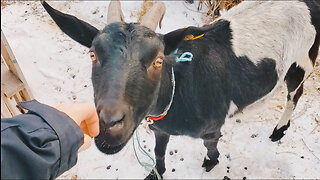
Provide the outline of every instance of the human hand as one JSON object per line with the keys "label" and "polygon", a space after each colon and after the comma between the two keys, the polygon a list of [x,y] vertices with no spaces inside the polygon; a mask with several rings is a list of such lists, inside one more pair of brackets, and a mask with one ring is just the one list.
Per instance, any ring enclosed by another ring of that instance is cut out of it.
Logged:
{"label": "human hand", "polygon": [[74,120],[76,124],[80,127],[84,134],[84,144],[79,148],[79,152],[84,150],[90,147],[92,142],[92,138],[97,136],[99,133],[99,120],[98,115],[97,115],[95,106],[91,104],[79,103],[71,103],[69,104],[58,104],[53,106],[53,107],[69,116],[72,120]]}

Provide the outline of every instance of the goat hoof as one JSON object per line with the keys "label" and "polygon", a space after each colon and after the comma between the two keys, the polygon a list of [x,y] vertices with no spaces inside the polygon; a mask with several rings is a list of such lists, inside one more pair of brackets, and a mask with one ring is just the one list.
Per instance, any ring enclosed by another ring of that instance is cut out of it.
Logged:
{"label": "goat hoof", "polygon": [[202,166],[203,167],[205,168],[206,172],[208,172],[212,170],[219,162],[218,159],[214,159],[212,160],[205,158],[204,159]]}
{"label": "goat hoof", "polygon": [[[146,180],[158,180],[158,178],[154,170],[152,170],[149,175],[144,179]],[[161,179],[163,179],[162,175],[160,175]]]}
{"label": "goat hoof", "polygon": [[275,127],[272,134],[269,138],[270,138],[272,142],[278,141],[279,140],[285,135],[285,131],[289,128],[290,124],[290,121],[288,121],[288,124],[284,126],[283,126],[279,129],[276,128],[278,127]]}

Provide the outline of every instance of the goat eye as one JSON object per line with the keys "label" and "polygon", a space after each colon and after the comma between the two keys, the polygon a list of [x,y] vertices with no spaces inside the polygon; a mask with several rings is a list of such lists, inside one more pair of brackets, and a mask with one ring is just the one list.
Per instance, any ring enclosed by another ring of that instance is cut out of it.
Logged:
{"label": "goat eye", "polygon": [[158,58],[153,62],[153,66],[156,68],[158,68],[162,66],[163,60],[162,58]]}
{"label": "goat eye", "polygon": [[92,51],[90,51],[90,59],[91,57],[92,61],[96,61],[97,58],[96,57],[95,53]]}

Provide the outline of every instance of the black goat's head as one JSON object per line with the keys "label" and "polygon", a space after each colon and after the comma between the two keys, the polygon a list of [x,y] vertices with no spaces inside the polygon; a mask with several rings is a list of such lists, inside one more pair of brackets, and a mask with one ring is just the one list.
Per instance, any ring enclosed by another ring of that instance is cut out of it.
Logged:
{"label": "black goat's head", "polygon": [[[104,29],[100,31],[87,23],[73,16],[62,13],[49,6],[46,2],[42,2],[44,7],[62,31],[79,43],[89,48],[92,61],[92,80],[94,91],[94,99],[100,121],[100,134],[95,140],[97,147],[103,152],[109,154],[115,153],[121,150],[130,138],[134,131],[146,114],[150,106],[156,97],[160,86],[160,80],[166,66],[171,67],[174,57],[165,55],[170,54],[185,37],[187,28],[177,30],[165,35],[156,34],[154,31],[158,23],[164,14],[165,8],[163,3],[156,3],[142,19],[141,24],[135,23],[124,23],[119,1],[112,1],[109,6],[108,19],[108,24]],[[170,79],[170,75],[166,78]]]}

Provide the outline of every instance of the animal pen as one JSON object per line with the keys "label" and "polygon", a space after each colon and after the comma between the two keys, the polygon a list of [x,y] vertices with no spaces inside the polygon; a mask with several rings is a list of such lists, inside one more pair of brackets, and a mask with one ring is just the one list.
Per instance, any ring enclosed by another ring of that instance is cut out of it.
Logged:
{"label": "animal pen", "polygon": [[1,118],[5,117],[6,118],[14,116],[20,113],[25,111],[17,106],[17,103],[21,101],[27,101],[32,99],[32,95],[29,87],[22,72],[9,44],[2,30],[1,31]]}

